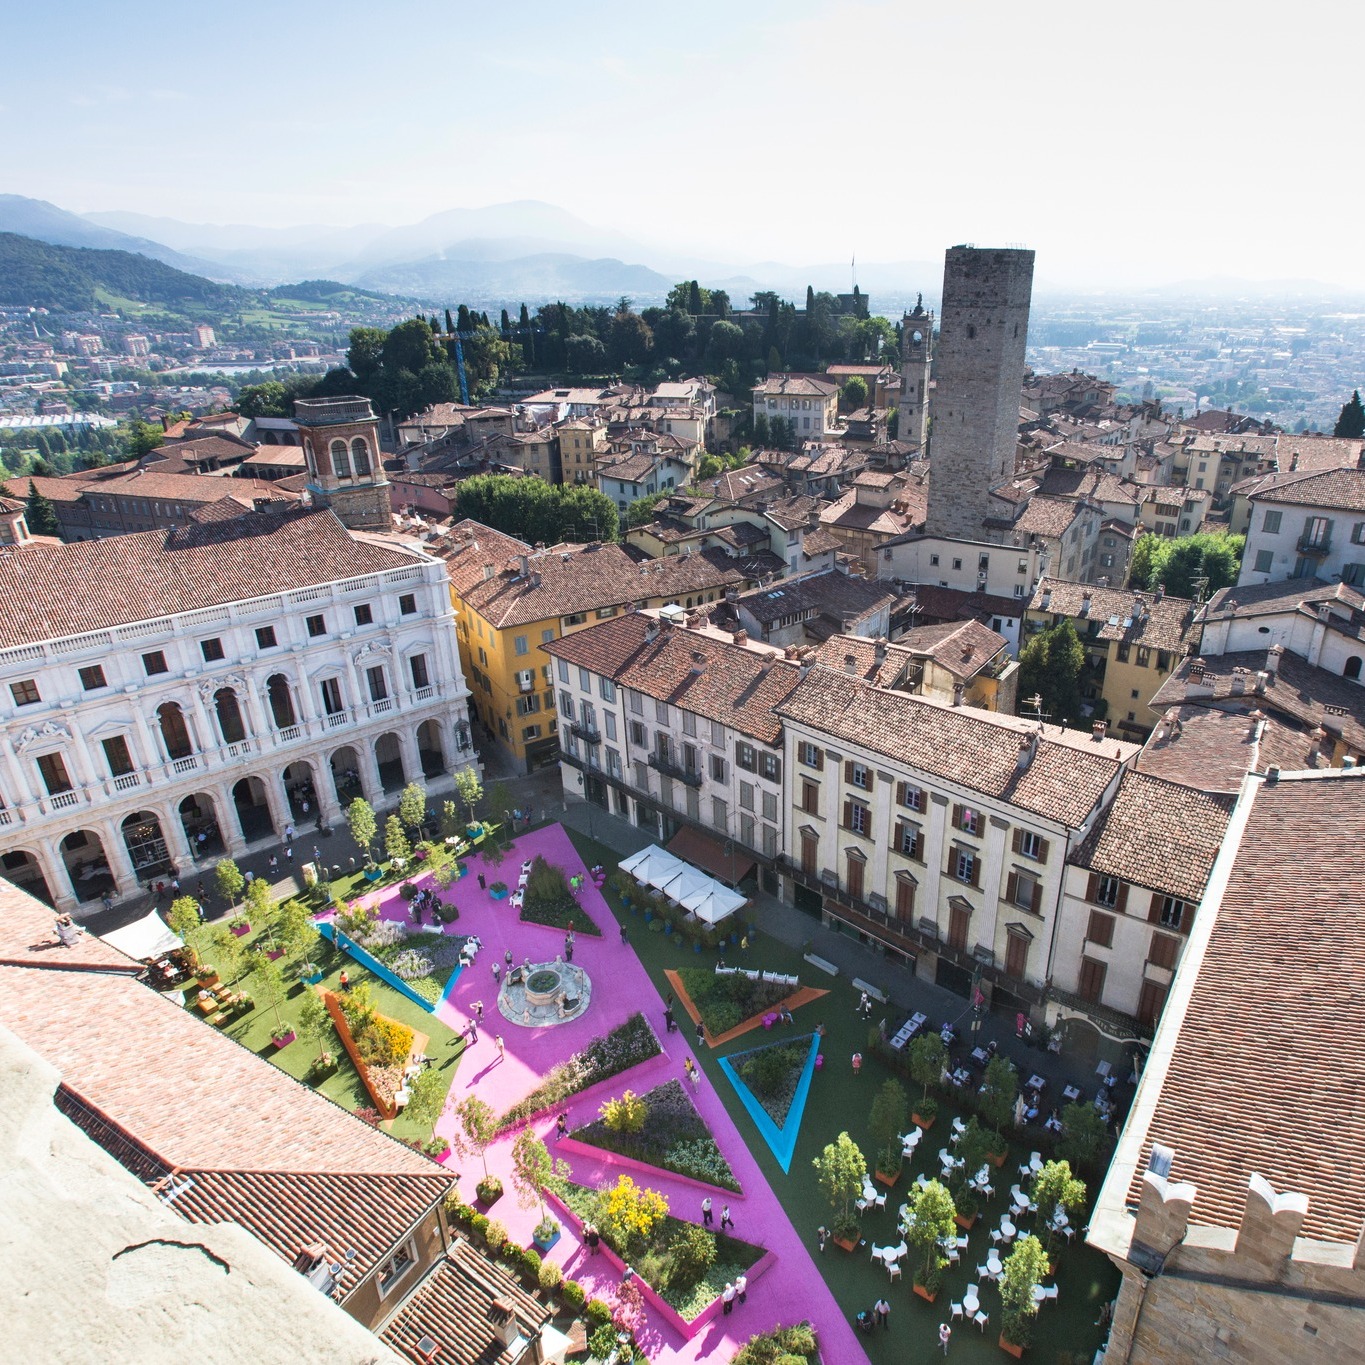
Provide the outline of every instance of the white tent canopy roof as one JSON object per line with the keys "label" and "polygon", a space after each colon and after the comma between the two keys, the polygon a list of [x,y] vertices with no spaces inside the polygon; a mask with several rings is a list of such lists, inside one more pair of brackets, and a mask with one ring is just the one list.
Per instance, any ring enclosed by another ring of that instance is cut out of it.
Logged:
{"label": "white tent canopy roof", "polygon": [[121,928],[98,936],[105,942],[137,961],[154,960],[183,945],[181,938],[168,928],[154,909],[143,918]]}
{"label": "white tent canopy roof", "polygon": [[708,878],[708,888],[682,902],[685,908],[694,913],[701,920],[710,925],[715,925],[736,911],[747,902],[745,897],[720,883]]}
{"label": "white tent canopy roof", "polygon": [[620,861],[619,866],[640,882],[659,890],[709,925],[717,924],[745,904],[747,898],[656,845],[652,845]]}

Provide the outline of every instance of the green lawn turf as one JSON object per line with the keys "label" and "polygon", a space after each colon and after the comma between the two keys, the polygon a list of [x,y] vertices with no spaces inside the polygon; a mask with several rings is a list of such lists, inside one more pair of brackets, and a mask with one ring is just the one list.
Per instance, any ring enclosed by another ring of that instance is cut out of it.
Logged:
{"label": "green lawn turf", "polygon": [[[870,1024],[856,1013],[857,995],[846,977],[831,978],[803,961],[799,952],[763,933],[760,925],[747,951],[727,947],[727,964],[799,974],[804,985],[829,989],[830,995],[794,1011],[797,1034],[825,1023],[824,1068],[815,1075],[789,1176],[782,1172],[707,1047],[698,1050],[704,1076],[719,1091],[734,1122],[793,1223],[815,1252],[817,1227],[831,1223],[832,1211],[817,1186],[811,1160],[845,1128],[871,1163],[876,1151],[868,1114],[877,1089],[891,1073],[868,1049],[868,1032],[882,1016],[875,1013]],[[829,1288],[851,1318],[884,1293],[892,1307],[890,1330],[859,1338],[874,1365],[899,1365],[907,1359],[931,1359],[938,1350],[938,1325],[950,1318],[949,1301],[959,1300],[990,1246],[989,1229],[1009,1207],[1008,1192],[1030,1150],[1016,1142],[996,1182],[996,1197],[987,1203],[959,1267],[950,1267],[935,1305],[914,1297],[907,1278],[889,1284],[886,1272],[871,1263],[868,1245],[849,1255],[830,1242],[820,1260]],[[1089,1365],[1103,1335],[1095,1324],[1101,1306],[1117,1294],[1118,1275],[1107,1258],[1083,1245],[1078,1237],[1069,1245],[1060,1240],[1057,1252],[1059,1299],[1042,1307],[1027,1358],[1037,1365]],[[647,932],[642,917],[625,912],[614,894],[605,897],[663,998],[670,992],[663,970],[714,963],[715,952],[694,953],[686,939]],[[916,1173],[938,1174],[937,1150],[948,1144],[955,1108],[942,1098],[938,1118],[888,1198],[885,1211],[864,1217],[865,1240],[880,1245],[898,1242],[897,1212]],[[963,1322],[953,1323],[952,1360],[996,1364],[1004,1358],[997,1345],[1001,1312],[998,1289],[986,1281],[979,1293],[990,1320],[984,1331]],[[568,833],[586,863],[615,868],[620,855],[571,829]],[[726,1055],[754,1046],[751,1035],[718,1049]],[[861,1076],[852,1075],[851,1054],[863,1052]],[[1072,1214],[1072,1225],[1084,1227],[1087,1213]],[[919,1095],[919,1087],[906,1083],[911,1100]],[[1033,1232],[1026,1218],[1019,1225]]]}
{"label": "green lawn turf", "polygon": [[[452,1081],[465,1044],[441,1022],[335,949],[327,940],[320,940],[313,959],[324,972],[323,987],[337,991],[340,971],[346,967],[352,984],[370,983],[377,1011],[429,1036],[425,1050],[448,1084]],[[276,1023],[274,1012],[257,998],[253,1011],[224,1026],[224,1033],[270,1061],[297,1079],[305,1080],[317,1049],[300,1038],[280,1050],[274,1047],[270,1034]],[[318,1087],[321,1093],[352,1112],[370,1106],[372,1102],[334,1032],[328,1048],[338,1057],[338,1069]],[[432,1128],[408,1119],[402,1113],[382,1126],[400,1140],[431,1138]],[[306,987],[298,982],[291,987],[280,1012],[286,1026],[296,1024]],[[248,935],[248,943],[254,943],[258,934]],[[243,987],[251,994],[250,980]]]}

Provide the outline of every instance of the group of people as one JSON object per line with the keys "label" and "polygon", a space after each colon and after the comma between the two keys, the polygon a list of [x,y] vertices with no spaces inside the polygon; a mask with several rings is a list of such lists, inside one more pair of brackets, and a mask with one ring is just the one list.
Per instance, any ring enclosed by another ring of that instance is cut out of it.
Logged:
{"label": "group of people", "polygon": [[747,1300],[747,1277],[742,1271],[733,1282],[727,1282],[722,1293],[722,1315],[727,1315],[732,1312],[736,1301],[743,1305]]}
{"label": "group of people", "polygon": [[424,916],[430,912],[434,924],[438,918],[441,902],[434,889],[427,887],[416,890],[410,903],[410,913],[415,923],[419,925],[424,924]]}

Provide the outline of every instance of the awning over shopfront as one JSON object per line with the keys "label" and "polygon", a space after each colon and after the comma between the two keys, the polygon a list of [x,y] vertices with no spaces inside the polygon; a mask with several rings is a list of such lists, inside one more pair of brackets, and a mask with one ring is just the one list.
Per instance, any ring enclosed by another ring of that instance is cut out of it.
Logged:
{"label": "awning over shopfront", "polygon": [[697,867],[729,886],[736,886],[756,873],[756,865],[752,855],[739,844],[732,845],[733,853],[727,851],[726,844],[691,827],[684,827],[669,841],[667,848],[669,852]]}

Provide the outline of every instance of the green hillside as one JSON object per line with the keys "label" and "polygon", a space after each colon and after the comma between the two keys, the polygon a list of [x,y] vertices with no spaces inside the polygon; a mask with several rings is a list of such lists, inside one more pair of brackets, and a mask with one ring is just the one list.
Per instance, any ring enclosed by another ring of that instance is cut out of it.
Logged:
{"label": "green hillside", "polygon": [[130,300],[138,304],[162,306],[173,310],[186,305],[222,309],[240,308],[255,297],[247,291],[177,270],[149,257],[122,251],[58,246],[10,233],[0,233],[0,305],[44,307],[61,311],[93,310],[108,299]]}

